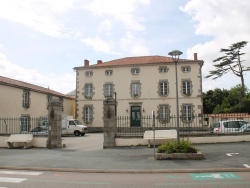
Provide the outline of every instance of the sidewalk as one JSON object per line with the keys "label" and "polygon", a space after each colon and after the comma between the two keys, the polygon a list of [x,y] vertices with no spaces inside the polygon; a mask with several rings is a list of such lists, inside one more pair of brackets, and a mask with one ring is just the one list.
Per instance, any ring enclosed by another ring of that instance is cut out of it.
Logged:
{"label": "sidewalk", "polygon": [[[61,148],[62,149],[41,149],[37,148],[23,149],[10,149],[0,148],[0,168],[9,169],[45,170],[62,171],[94,172],[108,172],[121,173],[132,172],[136,173],[149,172],[214,172],[231,171],[229,172],[238,171],[250,171],[250,150],[250,142],[242,142],[240,143],[212,144],[205,144],[195,145],[205,156],[205,160],[166,160],[160,161],[154,159],[154,149],[143,146],[137,147],[118,147],[110,149],[81,150]],[[230,153],[236,153],[229,156]]]}

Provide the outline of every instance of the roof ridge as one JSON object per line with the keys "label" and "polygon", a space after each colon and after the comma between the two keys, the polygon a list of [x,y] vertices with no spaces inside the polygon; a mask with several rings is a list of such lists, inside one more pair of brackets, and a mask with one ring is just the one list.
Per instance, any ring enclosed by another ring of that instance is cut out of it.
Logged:
{"label": "roof ridge", "polygon": [[[65,94],[61,93],[51,89],[40,86],[33,84],[23,81],[21,81],[19,80],[6,77],[0,75],[0,84],[1,82],[15,86],[18,86],[24,88],[28,88],[39,92],[43,92],[43,93],[45,92],[55,94],[55,95],[66,96]],[[17,83],[12,83],[15,82]]]}

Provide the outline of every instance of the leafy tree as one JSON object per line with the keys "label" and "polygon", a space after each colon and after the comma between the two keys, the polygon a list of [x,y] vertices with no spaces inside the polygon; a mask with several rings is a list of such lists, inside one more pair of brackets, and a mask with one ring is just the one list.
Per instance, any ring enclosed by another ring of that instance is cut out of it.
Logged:
{"label": "leafy tree", "polygon": [[210,90],[205,93],[201,94],[203,95],[203,110],[204,114],[219,113],[250,113],[250,94],[246,88],[245,92],[246,90],[246,94],[242,99],[241,94],[241,85],[237,85],[229,90],[222,90],[217,88],[213,90]]}
{"label": "leafy tree", "polygon": [[210,71],[209,75],[204,78],[214,77],[212,78],[215,79],[216,79],[222,76],[227,73],[232,72],[241,79],[241,89],[242,87],[241,93],[242,97],[244,96],[246,91],[245,90],[244,77],[243,73],[246,71],[250,71],[250,67],[246,67],[243,65],[244,59],[243,61],[241,57],[246,54],[245,53],[241,53],[240,50],[246,46],[248,42],[247,41],[243,41],[232,44],[228,49],[226,49],[223,48],[219,51],[226,54],[225,55],[214,60],[212,61],[215,62],[219,62],[213,66],[217,69]]}

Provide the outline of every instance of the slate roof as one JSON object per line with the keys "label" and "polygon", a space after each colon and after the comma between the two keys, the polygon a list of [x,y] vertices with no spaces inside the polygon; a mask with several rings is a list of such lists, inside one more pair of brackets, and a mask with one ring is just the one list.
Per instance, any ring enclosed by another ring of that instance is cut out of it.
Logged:
{"label": "slate roof", "polygon": [[[135,65],[133,66],[140,65],[154,64],[169,63],[174,63],[172,59],[172,57],[162,56],[137,56],[135,57],[127,57],[119,59],[109,61],[100,63],[101,64],[96,64],[88,66],[89,67],[93,68],[96,67],[101,67],[118,66],[126,66]],[[204,62],[200,60],[193,60],[183,59],[179,59],[178,62]],[[75,69],[85,67],[83,66],[79,67],[75,67]]]}
{"label": "slate roof", "polygon": [[1,76],[0,77],[0,83],[1,85],[5,85],[22,89],[25,89],[41,93],[48,94],[53,94],[51,95],[67,98],[72,98],[53,90],[39,86],[31,84],[26,82],[20,81],[5,77]]}

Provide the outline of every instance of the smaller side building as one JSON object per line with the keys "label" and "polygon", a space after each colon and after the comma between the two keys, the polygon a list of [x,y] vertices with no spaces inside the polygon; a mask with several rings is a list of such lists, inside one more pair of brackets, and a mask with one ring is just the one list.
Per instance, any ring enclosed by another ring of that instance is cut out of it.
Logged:
{"label": "smaller side building", "polygon": [[31,128],[30,123],[31,118],[38,118],[42,121],[47,118],[48,114],[48,105],[49,101],[53,99],[59,99],[62,103],[62,114],[67,115],[74,116],[75,112],[75,98],[55,91],[48,88],[44,88],[39,86],[24,82],[5,77],[0,76],[0,118],[20,118],[21,126],[21,131],[30,131]]}

